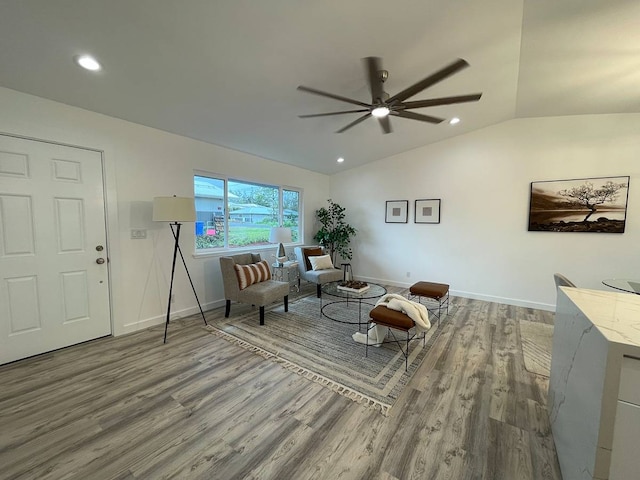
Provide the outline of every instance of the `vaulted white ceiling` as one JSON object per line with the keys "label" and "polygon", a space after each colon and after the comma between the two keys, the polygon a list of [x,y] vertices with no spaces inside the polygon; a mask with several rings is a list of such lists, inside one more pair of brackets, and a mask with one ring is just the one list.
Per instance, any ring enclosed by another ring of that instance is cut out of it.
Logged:
{"label": "vaulted white ceiling", "polygon": [[[329,174],[516,117],[640,112],[640,2],[636,0],[400,0],[393,2],[378,0],[63,0],[1,0],[0,5],[0,85],[75,106],[308,169]],[[390,74],[384,89],[392,95],[461,57],[471,66],[410,99],[410,100],[483,92],[480,102],[420,109],[418,113],[462,120],[458,125],[425,123],[393,117],[393,133],[385,135],[372,118],[341,134],[333,133],[356,118],[359,114],[303,119],[297,115],[352,109],[351,105],[295,90],[300,84],[369,103],[370,97],[361,58],[379,55]],[[97,75],[82,70],[73,63],[74,55],[92,53],[105,67]],[[347,160],[337,165],[338,156]]]}

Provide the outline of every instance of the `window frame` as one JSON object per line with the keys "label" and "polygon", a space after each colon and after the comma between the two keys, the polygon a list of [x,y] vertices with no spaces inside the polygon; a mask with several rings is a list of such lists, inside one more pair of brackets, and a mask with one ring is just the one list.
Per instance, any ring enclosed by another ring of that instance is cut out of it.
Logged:
{"label": "window frame", "polygon": [[221,256],[230,254],[250,252],[257,252],[275,249],[278,246],[274,244],[262,245],[252,245],[240,247],[229,247],[229,182],[235,182],[262,187],[270,187],[278,189],[278,225],[282,225],[284,218],[284,191],[298,192],[298,240],[285,244],[285,246],[297,246],[303,244],[304,220],[304,197],[302,188],[283,184],[272,184],[251,179],[245,179],[235,176],[223,175],[200,170],[194,170],[192,177],[192,186],[194,193],[194,206],[196,201],[195,182],[195,177],[204,177],[223,182],[224,198],[224,246],[218,247],[198,248],[196,243],[197,237],[195,234],[193,243],[194,257],[208,256]]}

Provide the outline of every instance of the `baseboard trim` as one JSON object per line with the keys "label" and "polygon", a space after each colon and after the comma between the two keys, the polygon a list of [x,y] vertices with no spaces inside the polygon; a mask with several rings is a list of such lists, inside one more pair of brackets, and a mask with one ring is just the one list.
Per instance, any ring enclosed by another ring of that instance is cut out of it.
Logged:
{"label": "baseboard trim", "polygon": [[[473,292],[469,292],[451,289],[450,294],[454,296],[485,301],[522,307],[555,312],[555,305],[519,299],[482,294]],[[380,279],[369,277],[357,277],[361,280],[385,285],[389,285],[404,288],[408,288],[416,282],[413,281],[409,283],[403,282],[399,282],[387,279]]]}
{"label": "baseboard trim", "polygon": [[[166,312],[164,314],[125,324],[122,331],[117,336],[131,333],[158,325],[164,324],[166,320]],[[175,320],[196,314],[199,314],[200,311],[197,305],[194,305],[184,309],[171,311],[170,321]],[[205,311],[224,306],[225,299],[215,301],[201,304],[202,310]]]}
{"label": "baseboard trim", "polygon": [[[450,294],[454,296],[516,306],[549,311],[555,311],[555,305],[510,298],[456,290],[451,289]],[[125,324],[122,331],[115,336],[131,333],[158,325],[164,324],[166,318],[166,314],[156,316]],[[388,279],[383,279],[368,277],[358,277],[359,280],[404,288],[408,288],[416,282],[399,282]],[[171,320],[182,318],[199,313],[198,305],[194,305],[184,309],[171,312]],[[223,307],[226,302],[222,299],[202,304],[203,311]]]}
{"label": "baseboard trim", "polygon": [[481,300],[485,301],[510,305],[548,311],[555,311],[555,305],[553,305],[525,300],[494,296],[461,291],[451,290],[451,295],[465,298]]}

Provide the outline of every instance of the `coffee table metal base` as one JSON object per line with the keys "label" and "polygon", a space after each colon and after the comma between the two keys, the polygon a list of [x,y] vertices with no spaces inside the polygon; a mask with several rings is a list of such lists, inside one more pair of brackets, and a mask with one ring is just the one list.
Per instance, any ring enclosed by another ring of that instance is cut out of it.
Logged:
{"label": "coffee table metal base", "polygon": [[[341,323],[348,324],[358,325],[358,331],[361,331],[361,325],[368,325],[368,317],[362,318],[362,304],[368,305],[373,308],[376,304],[360,300],[357,301],[358,307],[357,321],[353,321],[343,320],[336,318],[324,310],[332,305],[343,304],[356,303],[356,300],[352,299],[353,300],[339,300],[323,303],[321,307],[321,314],[326,318],[333,321]],[[371,309],[367,309],[367,315],[370,310]]]}
{"label": "coffee table metal base", "polygon": [[[361,294],[340,290],[336,287],[342,282],[331,282],[326,284],[322,285],[322,293],[338,299],[325,303],[321,295],[321,313],[324,317],[336,322],[348,324],[358,325],[358,331],[361,331],[361,325],[368,325],[368,313],[371,309],[365,309],[367,317],[363,319],[362,314],[362,305],[374,307],[376,302],[371,301],[387,293],[386,288],[380,285],[369,283],[369,289]],[[340,319],[328,312],[330,306],[335,305],[339,308],[340,304],[344,304],[348,306],[351,303],[357,303],[358,307],[357,320],[348,320]]]}

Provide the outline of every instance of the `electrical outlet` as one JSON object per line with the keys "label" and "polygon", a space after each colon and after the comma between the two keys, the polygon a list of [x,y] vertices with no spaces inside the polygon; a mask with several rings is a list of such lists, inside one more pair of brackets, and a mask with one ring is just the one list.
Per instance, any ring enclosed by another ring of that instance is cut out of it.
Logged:
{"label": "electrical outlet", "polygon": [[411,274],[410,272],[406,272],[406,277],[409,278],[410,278]]}
{"label": "electrical outlet", "polygon": [[130,238],[133,239],[146,239],[147,237],[147,230],[145,229],[132,229],[130,233]]}

